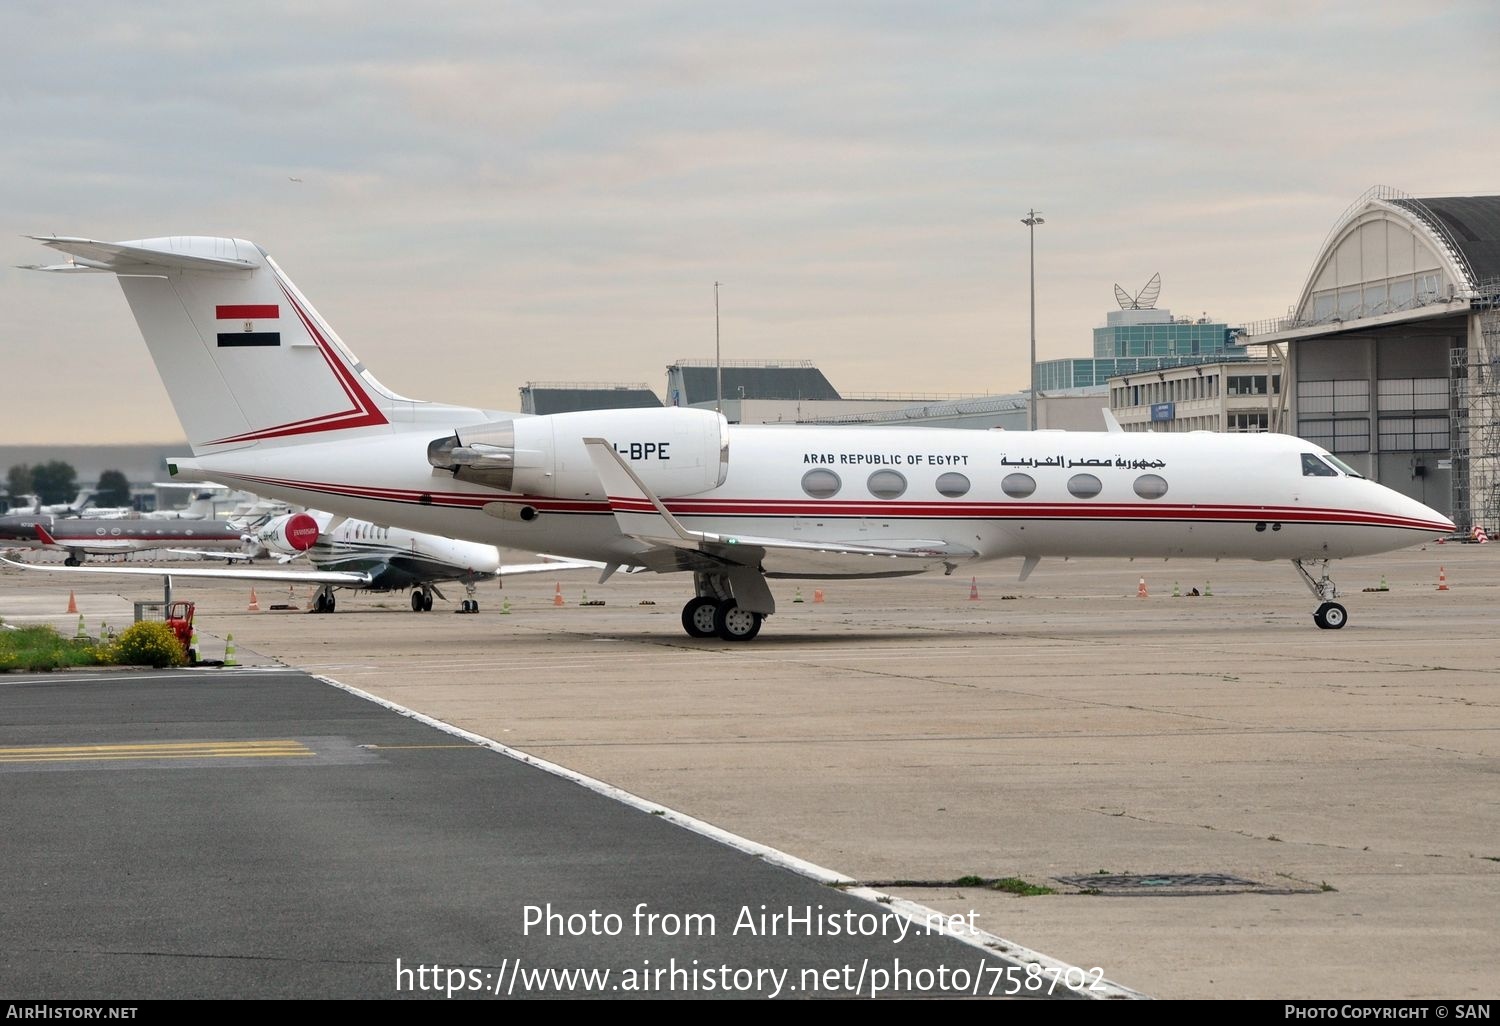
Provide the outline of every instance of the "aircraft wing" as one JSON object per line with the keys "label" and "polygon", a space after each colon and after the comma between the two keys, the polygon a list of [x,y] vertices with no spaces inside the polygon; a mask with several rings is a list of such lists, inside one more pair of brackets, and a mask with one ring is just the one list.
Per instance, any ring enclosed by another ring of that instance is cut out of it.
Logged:
{"label": "aircraft wing", "polygon": [[520,564],[502,564],[496,574],[498,576],[524,575],[557,571],[568,571],[580,569],[603,569],[605,564],[597,562],[566,559],[559,559],[547,562]]}
{"label": "aircraft wing", "polygon": [[893,541],[877,546],[835,541],[811,541],[773,536],[726,535],[688,530],[645,485],[609,442],[601,438],[583,439],[622,533],[650,547],[640,558],[650,569],[667,570],[694,568],[684,555],[695,552],[721,566],[732,565],[759,568],[774,576],[893,576],[919,573],[940,565],[949,568],[978,554],[973,550],[940,541],[923,540]]}
{"label": "aircraft wing", "polygon": [[25,570],[64,573],[85,573],[184,578],[211,578],[266,581],[297,584],[302,583],[339,585],[357,587],[370,584],[372,576],[363,572],[287,571],[235,568],[181,568],[134,566],[87,566],[71,567],[17,562],[0,557],[0,563]]}

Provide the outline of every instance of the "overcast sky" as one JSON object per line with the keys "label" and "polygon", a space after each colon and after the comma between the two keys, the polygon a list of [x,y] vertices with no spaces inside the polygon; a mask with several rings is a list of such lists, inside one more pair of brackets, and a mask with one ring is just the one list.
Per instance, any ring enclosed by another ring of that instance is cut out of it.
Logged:
{"label": "overcast sky", "polygon": [[1038,345],[1041,357],[1087,356],[1119,283],[1132,293],[1161,272],[1161,307],[1236,323],[1281,315],[1296,297],[1324,235],[1347,206],[1377,183],[1419,196],[1500,193],[1500,9],[1492,1],[1232,3],[769,2],[425,3],[402,9],[358,3],[71,2],[0,7],[0,381],[0,443],[157,441],[183,437],[118,287],[109,276],[46,276],[10,268],[55,257],[21,233],[80,235],[115,241],[171,234],[235,235],[262,244],[383,383],[412,397],[515,410],[525,381],[645,382],[662,396],[667,362],[714,356],[714,282],[719,280],[724,358],[812,358],[843,392],[999,393],[1024,387],[1028,346],[1027,210],[1035,206]]}

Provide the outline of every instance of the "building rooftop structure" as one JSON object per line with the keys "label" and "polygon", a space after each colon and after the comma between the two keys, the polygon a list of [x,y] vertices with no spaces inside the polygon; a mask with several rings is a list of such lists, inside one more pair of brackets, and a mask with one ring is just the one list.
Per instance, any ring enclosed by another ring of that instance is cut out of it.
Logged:
{"label": "building rooftop structure", "polygon": [[706,406],[714,403],[718,397],[717,375],[722,372],[722,394],[724,399],[773,400],[837,400],[843,398],[811,360],[726,360],[717,366],[713,360],[678,360],[667,367],[668,404],[678,406]]}
{"label": "building rooftop structure", "polygon": [[521,412],[539,415],[592,410],[638,408],[661,408],[663,403],[647,384],[623,384],[588,382],[528,382],[520,388]]}

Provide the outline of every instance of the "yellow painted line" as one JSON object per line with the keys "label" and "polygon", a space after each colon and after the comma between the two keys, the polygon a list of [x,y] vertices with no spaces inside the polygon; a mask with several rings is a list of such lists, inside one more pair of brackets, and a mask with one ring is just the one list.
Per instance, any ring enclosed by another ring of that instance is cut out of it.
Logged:
{"label": "yellow painted line", "polygon": [[34,762],[95,761],[212,758],[266,758],[307,757],[316,754],[300,742],[285,740],[244,741],[85,745],[69,746],[47,746],[16,748],[0,748],[0,764]]}

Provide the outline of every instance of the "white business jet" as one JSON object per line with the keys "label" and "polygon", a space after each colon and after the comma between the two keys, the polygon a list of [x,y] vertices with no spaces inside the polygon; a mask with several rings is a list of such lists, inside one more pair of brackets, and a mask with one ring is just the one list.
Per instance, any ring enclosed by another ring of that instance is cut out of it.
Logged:
{"label": "white business jet", "polygon": [[[304,557],[313,569],[214,568],[143,566],[64,567],[20,563],[0,558],[0,562],[22,569],[70,573],[97,573],[164,578],[210,578],[317,586],[311,608],[316,613],[334,613],[336,606],[335,589],[388,592],[410,589],[412,611],[432,611],[435,596],[443,599],[439,583],[456,582],[465,586],[467,597],[460,601],[458,612],[478,613],[477,584],[496,577],[596,568],[603,564],[557,559],[525,564],[502,564],[496,546],[430,535],[315,511],[291,513],[264,518],[240,534],[245,557],[272,555],[285,565]],[[172,550],[187,555],[221,557],[224,553]]]}
{"label": "white business jet", "polygon": [[693,638],[753,639],[776,606],[766,578],[889,578],[1017,557],[1023,580],[1043,558],[1087,556],[1291,560],[1317,598],[1316,625],[1342,628],[1348,617],[1328,572],[1329,560],[1398,549],[1454,530],[1442,514],[1363,477],[1313,443],[1280,434],[1013,432],[881,427],[729,426],[716,412],[680,408],[578,412],[536,417],[404,399],[383,386],[361,364],[262,248],[244,240],[182,236],[112,243],[79,238],[40,237],[71,260],[39,270],[116,274],[194,451],[174,469],[367,521],[605,563],[604,578],[620,568],[693,574],[694,596],[683,609],[682,625]]}

